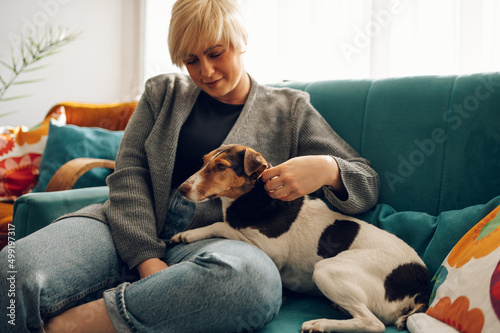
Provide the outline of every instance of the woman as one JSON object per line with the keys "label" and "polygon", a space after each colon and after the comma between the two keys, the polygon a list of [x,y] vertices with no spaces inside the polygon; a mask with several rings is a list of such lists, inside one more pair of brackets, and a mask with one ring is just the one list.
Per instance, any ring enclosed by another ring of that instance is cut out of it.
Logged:
{"label": "woman", "polygon": [[[275,167],[268,170],[262,176],[271,197],[283,200],[292,200],[321,189],[326,198],[340,210],[351,214],[366,211],[375,204],[378,194],[378,177],[362,158],[333,132],[326,122],[309,103],[307,94],[289,89],[277,89],[261,86],[245,72],[242,59],[247,37],[238,9],[231,0],[178,0],[173,8],[169,36],[171,58],[176,65],[186,67],[189,75],[164,75],[149,79],[144,93],[126,129],[116,161],[116,170],[108,179],[110,194],[107,203],[86,207],[17,242],[16,257],[18,270],[17,293],[17,322],[15,328],[2,323],[1,331],[31,331],[61,332],[70,329],[80,332],[234,332],[259,328],[272,319],[281,305],[281,286],[279,274],[270,259],[258,249],[246,243],[221,239],[210,239],[190,244],[166,245],[171,236],[185,228],[208,224],[221,219],[220,207],[216,201],[199,204],[196,209],[178,194],[176,187],[201,166],[202,156],[223,143],[237,143],[250,146],[262,153]],[[7,308],[6,278],[1,277],[1,309]],[[7,260],[3,250],[1,261]]]}

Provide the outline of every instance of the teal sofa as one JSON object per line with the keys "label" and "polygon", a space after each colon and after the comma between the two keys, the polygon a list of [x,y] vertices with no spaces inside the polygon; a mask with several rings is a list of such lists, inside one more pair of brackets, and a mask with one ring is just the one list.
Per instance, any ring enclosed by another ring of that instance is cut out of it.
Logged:
{"label": "teal sofa", "polygon": [[[358,217],[396,234],[414,248],[424,260],[433,276],[449,252],[465,233],[487,214],[500,204],[500,73],[484,73],[475,75],[410,77],[373,80],[339,80],[301,83],[287,82],[275,85],[303,90],[310,94],[312,103],[338,134],[368,160],[380,176],[381,189],[379,203],[376,207]],[[88,204],[106,201],[108,194],[107,187],[93,187],[60,192],[26,194],[15,202],[14,221],[18,238],[34,232],[62,214],[76,210]],[[299,332],[302,321],[318,318],[347,318],[343,314],[330,307],[330,302],[322,297],[309,297],[284,290],[282,309],[275,319],[258,332],[263,333]],[[385,332],[396,332],[395,327],[388,327]]]}

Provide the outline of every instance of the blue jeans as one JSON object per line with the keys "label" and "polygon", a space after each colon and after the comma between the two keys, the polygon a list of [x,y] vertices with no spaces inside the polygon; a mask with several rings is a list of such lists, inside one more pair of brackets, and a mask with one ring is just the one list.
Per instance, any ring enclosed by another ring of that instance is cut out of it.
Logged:
{"label": "blue jeans", "polygon": [[[170,267],[140,280],[136,270],[130,271],[117,254],[107,225],[90,218],[73,217],[62,220],[16,242],[15,252],[16,278],[13,285],[7,274],[7,251],[0,252],[0,332],[39,332],[46,320],[71,308],[103,297],[111,320],[117,332],[240,332],[262,327],[276,315],[281,304],[281,282],[278,271],[272,261],[259,249],[247,243],[223,239],[208,239],[193,243],[167,247],[164,260]],[[161,236],[167,236],[181,230],[193,215],[193,207],[182,198],[175,196],[169,209],[169,221],[174,228],[166,228]],[[7,310],[12,299],[15,299],[15,311]],[[16,315],[13,323],[7,315],[12,312]],[[8,293],[14,287],[15,296]],[[174,216],[178,216],[176,221],[170,220]],[[92,312],[87,317],[92,321]]]}

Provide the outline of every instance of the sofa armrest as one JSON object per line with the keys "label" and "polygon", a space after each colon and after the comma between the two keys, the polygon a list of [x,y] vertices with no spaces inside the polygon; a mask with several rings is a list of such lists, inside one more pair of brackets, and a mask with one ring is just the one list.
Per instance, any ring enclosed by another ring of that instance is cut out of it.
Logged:
{"label": "sofa armrest", "polygon": [[45,191],[48,192],[68,190],[71,190],[80,177],[88,171],[94,168],[102,167],[114,170],[115,162],[110,160],[83,157],[81,158],[76,158],[67,162],[56,171],[49,182]]}
{"label": "sofa armrest", "polygon": [[62,215],[76,211],[91,204],[102,203],[108,199],[110,189],[106,186],[88,188],[76,189],[65,191],[30,193],[22,196],[15,201],[14,208],[13,223],[15,227],[17,240],[22,238],[48,225],[53,221]]}

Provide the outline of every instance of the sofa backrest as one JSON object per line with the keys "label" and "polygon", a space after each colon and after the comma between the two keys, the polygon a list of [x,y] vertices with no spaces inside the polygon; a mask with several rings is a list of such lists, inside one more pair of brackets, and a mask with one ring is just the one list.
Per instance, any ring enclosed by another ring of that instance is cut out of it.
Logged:
{"label": "sofa backrest", "polygon": [[364,157],[370,160],[372,166],[380,175],[381,186],[380,203],[387,203],[399,211],[408,210],[424,212],[435,215],[443,211],[462,208],[476,204],[481,204],[500,194],[500,73],[490,73],[459,76],[434,76],[395,78],[375,80],[345,80],[303,83],[288,82],[278,85],[304,90],[310,94],[312,104],[324,117],[336,132],[350,144]]}
{"label": "sofa backrest", "polygon": [[[364,157],[370,160],[372,166],[380,175],[381,190],[379,203],[389,204],[398,211],[417,211],[437,215],[444,211],[463,208],[472,205],[485,203],[494,197],[500,195],[500,72],[458,76],[433,76],[394,78],[375,80],[340,80],[303,83],[288,82],[277,85],[303,90],[310,94],[312,104],[324,117],[336,132]],[[54,106],[49,114],[64,105],[69,123],[81,126],[96,126],[114,130],[123,130],[135,107],[136,102],[119,104],[99,105],[67,102]]]}

